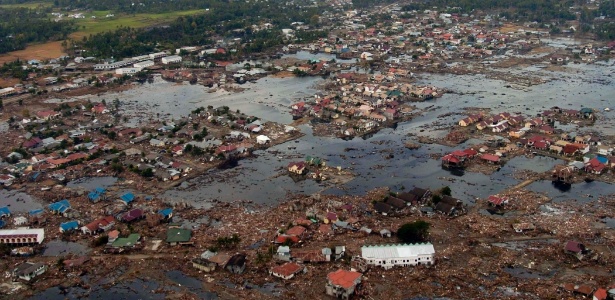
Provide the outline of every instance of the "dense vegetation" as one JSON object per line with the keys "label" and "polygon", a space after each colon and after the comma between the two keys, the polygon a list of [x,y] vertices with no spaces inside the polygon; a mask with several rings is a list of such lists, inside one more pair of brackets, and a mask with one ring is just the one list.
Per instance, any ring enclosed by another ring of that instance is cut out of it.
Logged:
{"label": "dense vegetation", "polygon": [[488,12],[497,12],[498,15],[509,20],[528,21],[542,23],[556,23],[561,25],[564,21],[579,20],[581,23],[581,32],[594,32],[598,39],[608,40],[615,38],[615,24],[612,22],[603,22],[595,19],[604,16],[607,20],[615,18],[615,0],[607,0],[601,1],[596,9],[589,9],[586,5],[586,1],[572,0],[561,1],[559,0],[429,0],[427,1],[408,4],[403,7],[404,11],[431,9],[433,6],[440,7],[445,7],[452,12],[471,13],[477,10]]}
{"label": "dense vegetation", "polygon": [[69,33],[75,30],[75,25],[68,21],[56,22],[48,18],[48,15],[52,10],[49,8],[29,9],[25,8],[2,8],[0,11],[0,53],[23,49],[29,43],[65,39]]}
{"label": "dense vegetation", "polygon": [[430,224],[422,220],[418,220],[410,223],[403,224],[397,231],[397,235],[400,240],[404,243],[418,243],[427,241],[429,233]]}
{"label": "dense vegetation", "polygon": [[[180,17],[169,25],[146,29],[121,28],[114,32],[103,33],[89,36],[78,42],[79,46],[90,51],[88,55],[103,57],[127,57],[152,51],[155,45],[174,47],[189,45],[205,45],[213,43],[212,37],[241,38],[242,43],[246,43],[245,51],[249,53],[258,52],[264,49],[281,44],[283,39],[279,28],[290,27],[292,22],[303,22],[308,24],[314,20],[313,16],[317,16],[319,11],[316,7],[303,8],[293,5],[278,5],[272,2],[244,3],[229,2],[210,2],[211,7],[208,13],[201,15]],[[326,32],[298,32],[296,36],[306,42],[326,35]],[[254,32],[250,25],[264,23],[269,22],[279,29],[266,30]]]}

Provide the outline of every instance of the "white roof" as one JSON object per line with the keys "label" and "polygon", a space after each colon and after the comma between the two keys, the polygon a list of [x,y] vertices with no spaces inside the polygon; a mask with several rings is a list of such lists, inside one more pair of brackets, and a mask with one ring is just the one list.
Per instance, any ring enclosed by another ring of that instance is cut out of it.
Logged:
{"label": "white roof", "polygon": [[16,228],[18,229],[14,229],[0,230],[0,236],[17,235],[25,235],[36,234],[37,236],[37,243],[41,243],[43,241],[44,237],[44,229],[42,228],[31,229],[27,228]]}
{"label": "white roof", "polygon": [[363,258],[368,259],[374,258],[377,259],[398,258],[403,257],[412,257],[422,255],[431,255],[435,254],[435,249],[431,243],[426,243],[424,244],[410,244],[388,245],[375,245],[371,246],[367,245],[361,248]]}

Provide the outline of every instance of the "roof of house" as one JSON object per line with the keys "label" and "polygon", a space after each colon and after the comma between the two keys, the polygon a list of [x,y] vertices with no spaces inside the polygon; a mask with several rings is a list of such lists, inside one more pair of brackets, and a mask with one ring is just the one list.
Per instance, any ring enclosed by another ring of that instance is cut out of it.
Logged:
{"label": "roof of house", "polygon": [[122,238],[117,238],[112,244],[113,247],[129,247],[134,246],[138,242],[141,237],[139,234],[133,233],[134,234],[130,234],[128,237]]}
{"label": "roof of house", "polygon": [[123,201],[127,204],[128,204],[133,201],[135,197],[133,193],[129,192],[128,192],[124,194],[119,198]]}
{"label": "roof of house", "polygon": [[384,202],[387,204],[397,209],[402,209],[402,208],[406,207],[406,202],[401,199],[394,197],[390,197]]}
{"label": "roof of house", "polygon": [[48,207],[51,211],[64,212],[70,208],[71,206],[68,200],[65,199],[51,204]]}
{"label": "roof of house", "polygon": [[242,254],[235,254],[237,255],[233,255],[229,260],[226,265],[229,266],[244,266],[246,261],[246,255]]}
{"label": "roof of house", "polygon": [[390,205],[386,203],[382,202],[377,202],[374,204],[374,208],[377,212],[384,213],[390,213],[392,209]]}
{"label": "roof of house", "polygon": [[126,222],[130,222],[143,216],[144,215],[144,211],[138,208],[137,208],[129,211],[122,216],[122,220]]}
{"label": "roof of house", "polygon": [[294,235],[278,235],[275,240],[275,243],[281,244],[289,242],[293,243],[297,243],[300,241],[298,237]]}
{"label": "roof of house", "polygon": [[18,266],[13,270],[14,274],[18,276],[23,275],[31,274],[35,271],[46,264],[43,263],[25,262]]}
{"label": "roof of house", "polygon": [[506,201],[507,199],[503,197],[500,197],[492,195],[488,197],[488,201],[495,205],[500,205]]}
{"label": "roof of house", "polygon": [[368,259],[381,259],[392,258],[409,257],[421,255],[431,255],[435,254],[435,249],[431,243],[418,243],[416,244],[403,244],[381,245],[366,245],[361,248],[362,257]]}
{"label": "roof of house", "polygon": [[99,229],[101,225],[102,226],[106,226],[110,224],[115,222],[113,216],[108,216],[101,218],[94,221],[84,226],[87,228],[91,231],[95,231]]}
{"label": "roof of house", "polygon": [[272,273],[282,275],[280,276],[286,277],[294,274],[298,272],[302,269],[302,267],[295,263],[290,262],[279,266],[277,266],[271,269]]}
{"label": "roof of house", "polygon": [[582,250],[583,245],[581,243],[574,241],[568,241],[564,249],[571,252],[580,253]]}
{"label": "roof of house", "polygon": [[332,272],[327,275],[328,280],[332,285],[339,286],[345,289],[347,289],[355,285],[357,279],[361,278],[362,274],[358,272],[350,271],[339,269],[338,271]]}
{"label": "roof of house", "polygon": [[169,228],[167,231],[167,237],[166,241],[170,243],[177,242],[181,243],[182,242],[186,242],[190,241],[192,233],[193,232],[189,229],[177,228]]}
{"label": "roof of house", "polygon": [[0,216],[8,215],[12,214],[11,213],[8,207],[6,206],[4,207],[0,207]]}
{"label": "roof of house", "polygon": [[165,208],[167,209],[163,209],[158,212],[160,214],[164,217],[167,217],[171,215],[173,211],[173,209],[171,208]]}
{"label": "roof of house", "polygon": [[482,154],[481,157],[482,159],[493,162],[499,162],[500,158],[499,156],[491,154]]}
{"label": "roof of house", "polygon": [[79,225],[78,221],[74,220],[73,221],[65,222],[60,224],[60,227],[65,231],[77,229],[79,226]]}
{"label": "roof of house", "polygon": [[606,300],[607,298],[607,293],[606,289],[600,288],[594,292],[593,298],[597,300]]}
{"label": "roof of house", "polygon": [[293,235],[298,236],[302,234],[306,231],[306,228],[302,226],[294,226],[286,231],[286,234],[289,235]]}
{"label": "roof of house", "polygon": [[418,201],[420,197],[412,193],[401,193],[397,195],[399,199],[401,199],[406,202],[411,202]]}

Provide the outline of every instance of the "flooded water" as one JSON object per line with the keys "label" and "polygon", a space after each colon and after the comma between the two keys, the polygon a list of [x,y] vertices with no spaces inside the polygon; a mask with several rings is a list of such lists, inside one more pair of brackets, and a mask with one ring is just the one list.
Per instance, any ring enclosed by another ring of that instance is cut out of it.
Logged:
{"label": "flooded water", "polygon": [[[188,186],[168,191],[163,196],[167,198],[188,201],[199,207],[209,207],[214,199],[224,201],[247,200],[263,204],[274,204],[288,193],[360,194],[375,187],[388,186],[395,190],[416,186],[435,189],[450,185],[453,195],[468,203],[498,192],[520,181],[511,176],[518,170],[545,172],[562,161],[549,158],[514,158],[500,170],[491,175],[451,172],[441,169],[440,162],[429,158],[428,153],[445,153],[456,149],[437,145],[425,145],[419,150],[407,150],[403,145],[411,134],[441,138],[462,117],[455,114],[445,117],[437,117],[444,114],[461,112],[472,107],[489,108],[494,112],[510,112],[533,116],[553,106],[576,109],[592,107],[600,110],[608,104],[603,100],[610,99],[615,92],[615,83],[608,66],[582,65],[567,66],[563,72],[551,72],[535,66],[496,70],[500,72],[507,71],[516,74],[542,74],[548,79],[547,83],[529,87],[523,90],[508,89],[509,82],[492,79],[483,74],[471,75],[420,74],[417,84],[431,85],[453,91],[437,99],[415,103],[418,108],[428,110],[409,122],[401,123],[394,129],[385,129],[365,139],[357,138],[347,141],[334,138],[314,137],[308,125],[300,128],[306,135],[298,140],[255,153],[257,157],[239,161],[238,166],[227,170],[212,170],[189,182]],[[315,94],[315,84],[323,82],[321,78],[267,78],[240,86],[246,91],[235,93],[220,91],[210,93],[208,88],[197,85],[168,83],[161,80],[123,92],[88,97],[95,101],[118,98],[123,103],[119,108],[129,115],[144,116],[143,112],[169,112],[160,119],[183,117],[196,107],[211,105],[215,107],[222,105],[272,121],[287,124],[292,122],[289,104]],[[355,179],[334,190],[310,180],[295,182],[283,173],[289,162],[301,160],[307,155],[324,158],[329,166],[340,166],[357,174]],[[574,186],[568,191],[560,192],[548,183],[536,183],[530,188],[554,194],[557,198],[574,197],[594,192],[591,186]],[[604,113],[596,124],[596,129],[606,134],[615,134],[615,120],[612,115]],[[301,52],[286,56],[304,59],[333,58],[331,56]],[[600,184],[607,191],[614,190],[612,185]],[[436,120],[441,126],[437,129],[431,124]],[[346,147],[357,149],[345,152]],[[467,147],[469,142],[457,148]],[[567,41],[552,41],[559,44]]]}
{"label": "flooded water", "polygon": [[88,254],[91,250],[90,248],[84,245],[78,243],[70,242],[66,242],[58,240],[54,240],[46,243],[45,245],[46,247],[42,255],[45,256],[65,256],[71,254],[78,256],[82,256]]}
{"label": "flooded water", "polygon": [[166,273],[167,278],[174,282],[178,283],[181,286],[187,289],[192,293],[198,295],[199,299],[206,300],[211,300],[218,299],[218,296],[214,293],[203,290],[203,285],[202,281],[196,278],[188,276],[182,272],[174,270],[175,271],[170,271]]}
{"label": "flooded water", "polygon": [[67,289],[63,289],[59,287],[52,287],[28,299],[31,300],[54,300],[77,299],[96,299],[105,300],[109,299],[124,300],[140,300],[144,299],[159,300],[166,299],[166,295],[152,292],[161,286],[154,281],[146,280],[137,278],[131,281],[120,283],[110,287],[99,285],[95,285],[88,289],[77,287],[72,287]]}
{"label": "flooded water", "polygon": [[23,192],[16,190],[12,190],[0,189],[0,207],[8,206],[9,210],[13,213],[24,213],[32,210],[44,208],[41,202],[29,195]]}
{"label": "flooded water", "polygon": [[535,182],[527,186],[526,189],[536,192],[543,193],[552,198],[554,202],[559,202],[569,200],[575,200],[580,203],[584,203],[595,200],[600,196],[615,195],[615,185],[597,181],[576,183],[568,186],[561,185],[557,185],[550,181],[544,180]]}
{"label": "flooded water", "polygon": [[552,270],[552,271],[546,274],[541,273],[524,267],[516,266],[518,267],[508,267],[504,268],[504,271],[514,277],[524,279],[547,279],[555,275],[557,271],[556,270]]}
{"label": "flooded water", "polygon": [[92,190],[98,187],[108,188],[117,182],[117,178],[108,176],[103,177],[87,177],[78,179],[68,182],[66,186],[73,189],[78,188],[84,189],[88,191]]}
{"label": "flooded water", "polygon": [[553,169],[556,165],[565,163],[564,160],[541,156],[536,156],[532,158],[529,158],[525,156],[517,156],[506,163],[506,165],[500,170],[504,171],[508,171],[527,170],[539,173],[542,173]]}

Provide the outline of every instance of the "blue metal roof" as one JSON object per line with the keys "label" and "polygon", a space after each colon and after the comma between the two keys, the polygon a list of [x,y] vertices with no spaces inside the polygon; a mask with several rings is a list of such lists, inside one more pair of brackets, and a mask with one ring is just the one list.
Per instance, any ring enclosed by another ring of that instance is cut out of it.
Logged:
{"label": "blue metal roof", "polygon": [[88,194],[88,198],[93,201],[98,199],[104,194],[106,190],[105,189],[101,187],[98,187],[93,190],[93,191]]}
{"label": "blue metal roof", "polygon": [[61,223],[60,226],[64,231],[70,230],[74,230],[78,229],[79,226],[78,221],[74,220],[75,221],[64,222],[66,223]]}
{"label": "blue metal roof", "polygon": [[0,228],[4,227],[6,223],[5,221],[1,220],[0,221]]}
{"label": "blue metal roof", "polygon": [[170,216],[172,214],[173,210],[172,208],[165,208],[167,209],[160,210],[158,213],[162,215],[162,216],[166,218]]}
{"label": "blue metal roof", "polygon": [[9,216],[11,213],[8,207],[6,205],[5,207],[1,207],[0,210],[0,216]]}
{"label": "blue metal roof", "polygon": [[127,204],[128,204],[133,201],[135,197],[134,194],[129,192],[130,193],[126,193],[120,197],[122,201],[123,201]]}
{"label": "blue metal roof", "polygon": [[42,209],[37,209],[29,211],[29,215],[32,216],[40,214],[44,212],[44,210]]}
{"label": "blue metal roof", "polygon": [[601,163],[603,164],[607,164],[608,163],[608,159],[607,157],[599,156],[594,157]]}
{"label": "blue metal roof", "polygon": [[51,210],[53,212],[65,213],[66,211],[70,209],[70,202],[69,204],[68,200],[65,199],[54,203],[49,204],[49,210]]}

